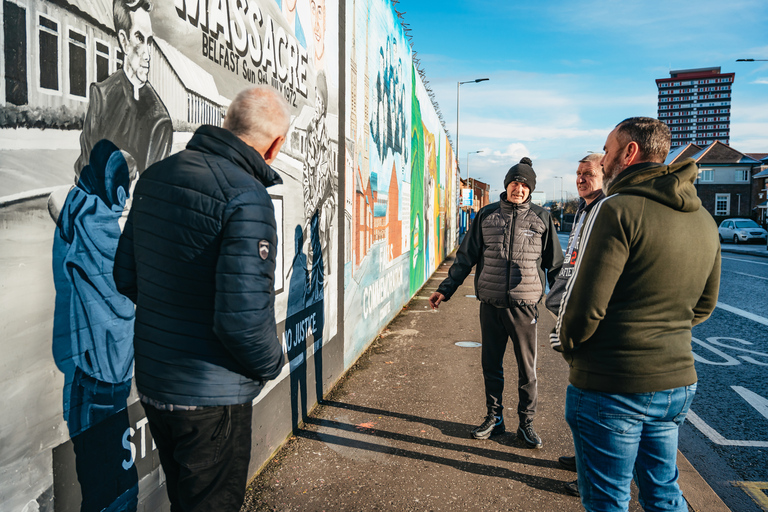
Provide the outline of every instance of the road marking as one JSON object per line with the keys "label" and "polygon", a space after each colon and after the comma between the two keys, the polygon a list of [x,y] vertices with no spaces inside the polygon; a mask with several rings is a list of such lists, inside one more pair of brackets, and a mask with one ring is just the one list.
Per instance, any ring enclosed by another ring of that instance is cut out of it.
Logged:
{"label": "road marking", "polygon": [[759,265],[763,265],[768,266],[768,263],[750,260],[740,259],[741,258],[722,257],[723,260],[737,261],[750,263]]}
{"label": "road marking", "polygon": [[733,271],[725,271],[730,272],[737,274],[749,277],[754,278],[765,280],[768,280],[768,278],[745,273],[741,272]]}
{"label": "road marking", "polygon": [[768,420],[768,400],[757,394],[741,386],[730,386],[735,391],[762,415]]}
{"label": "road marking", "polygon": [[718,301],[716,306],[725,310],[748,319],[752,320],[761,324],[768,326],[768,319],[754,314],[738,308],[725,304]]}
{"label": "road marking", "polygon": [[768,491],[768,482],[734,482],[734,484],[742,488],[763,510],[768,511],[768,494],[765,492]]}
{"label": "road marking", "polygon": [[707,437],[716,444],[723,446],[740,446],[749,447],[768,448],[768,442],[762,441],[732,440],[727,439],[711,427],[691,410],[689,410],[686,418]]}

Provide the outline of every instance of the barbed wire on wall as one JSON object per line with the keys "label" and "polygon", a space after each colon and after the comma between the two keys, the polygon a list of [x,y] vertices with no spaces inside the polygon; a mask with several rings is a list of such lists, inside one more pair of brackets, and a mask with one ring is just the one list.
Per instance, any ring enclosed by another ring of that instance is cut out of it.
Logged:
{"label": "barbed wire on wall", "polygon": [[429,97],[432,105],[437,115],[441,125],[455,154],[455,150],[451,142],[451,136],[436,98],[435,94],[429,86],[429,81],[426,76],[426,73],[421,64],[421,60],[417,58],[417,53],[415,49],[412,34],[412,30],[409,24],[405,22],[405,11],[401,12],[397,10],[397,6],[400,0],[390,0],[393,6],[394,11],[399,21],[408,40],[412,53],[412,59],[414,67],[419,75]]}

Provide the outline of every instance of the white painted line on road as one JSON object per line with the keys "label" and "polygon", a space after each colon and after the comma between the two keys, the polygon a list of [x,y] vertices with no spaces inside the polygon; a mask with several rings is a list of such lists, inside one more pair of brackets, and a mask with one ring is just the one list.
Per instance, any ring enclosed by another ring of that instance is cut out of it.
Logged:
{"label": "white painted line on road", "polygon": [[757,276],[754,275],[741,272],[731,271],[726,271],[733,273],[749,277],[754,278],[765,280],[767,280],[768,282],[768,278],[767,277]]}
{"label": "white painted line on road", "polygon": [[738,308],[717,301],[717,307],[751,320],[764,325],[768,326],[768,319]]}
{"label": "white painted line on road", "polygon": [[711,427],[691,410],[689,410],[686,418],[707,437],[716,444],[724,446],[739,446],[763,448],[768,448],[768,442],[762,441],[732,440],[727,439]]}
{"label": "white painted line on road", "polygon": [[741,386],[730,386],[735,391],[746,401],[762,415],[768,420],[768,400],[765,398]]}
{"label": "white painted line on road", "polygon": [[759,265],[763,265],[768,266],[768,263],[750,260],[740,259],[741,258],[722,257],[723,260],[727,260],[745,262]]}

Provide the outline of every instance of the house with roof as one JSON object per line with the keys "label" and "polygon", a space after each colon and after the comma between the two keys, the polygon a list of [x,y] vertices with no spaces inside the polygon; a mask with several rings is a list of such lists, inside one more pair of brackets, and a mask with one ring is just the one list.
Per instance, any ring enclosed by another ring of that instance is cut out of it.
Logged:
{"label": "house with roof", "polygon": [[[31,108],[62,109],[85,115],[89,100],[89,85],[93,82],[100,82],[122,67],[123,57],[113,25],[112,0],[30,0],[26,2],[4,2],[1,10],[4,22],[0,39],[0,51],[6,58],[0,61],[0,76],[5,76],[0,86],[0,105],[27,106]],[[212,124],[220,126],[230,100],[220,95],[213,76],[166,41],[156,36],[152,39],[153,55],[149,71],[149,81],[165,106],[174,123],[174,130],[193,128],[200,124]]]}
{"label": "house with roof", "polygon": [[760,168],[761,162],[750,157],[719,141],[702,148],[692,143],[676,148],[670,152],[664,164],[670,165],[691,157],[699,167],[699,174],[695,185],[703,206],[710,212],[718,223],[726,218],[735,217],[753,218],[756,205],[753,192],[753,176]]}
{"label": "house with roof", "polygon": [[752,176],[753,182],[753,192],[756,199],[755,208],[756,218],[764,227],[768,225],[768,153],[747,153],[747,156],[761,162],[760,166]]}

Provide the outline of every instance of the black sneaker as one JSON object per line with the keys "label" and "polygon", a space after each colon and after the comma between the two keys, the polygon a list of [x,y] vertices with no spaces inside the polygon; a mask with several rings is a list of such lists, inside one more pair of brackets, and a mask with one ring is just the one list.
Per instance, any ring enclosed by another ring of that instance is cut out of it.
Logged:
{"label": "black sneaker", "polygon": [[536,434],[531,421],[521,423],[517,431],[517,438],[523,442],[527,447],[539,449],[543,446],[542,439]]}
{"label": "black sneaker", "polygon": [[559,458],[559,462],[564,469],[575,472],[577,471],[576,467],[576,463],[575,456],[562,456]]}
{"label": "black sneaker", "polygon": [[564,490],[569,494],[573,496],[579,497],[580,493],[578,485],[578,481],[575,481],[571,482],[565,482],[564,485]]}
{"label": "black sneaker", "polygon": [[472,430],[472,436],[476,439],[487,439],[492,436],[502,434],[506,432],[504,421],[502,416],[496,416],[490,413],[485,419],[481,425]]}

